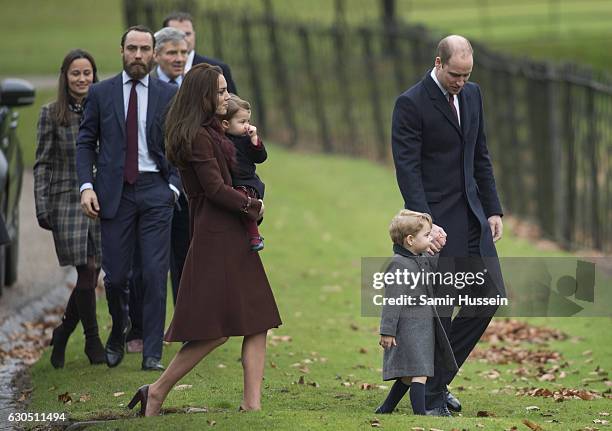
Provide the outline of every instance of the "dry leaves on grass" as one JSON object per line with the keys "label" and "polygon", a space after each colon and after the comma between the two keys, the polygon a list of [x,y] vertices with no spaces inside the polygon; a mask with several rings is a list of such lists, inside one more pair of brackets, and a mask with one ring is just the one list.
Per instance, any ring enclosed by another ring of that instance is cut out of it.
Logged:
{"label": "dry leaves on grass", "polygon": [[500,371],[496,369],[490,369],[492,370],[488,370],[480,372],[479,375],[486,378],[491,379],[491,380],[498,379],[501,375]]}
{"label": "dry leaves on grass", "polygon": [[[596,391],[583,390],[568,388],[564,388],[553,390],[545,388],[524,388],[518,390],[516,394],[517,395],[536,397],[552,398],[556,401],[559,402],[572,399],[579,399],[587,401],[599,398],[602,398],[602,395]],[[607,393],[604,397],[608,398]]]}
{"label": "dry leaves on grass", "polygon": [[0,364],[4,363],[7,359],[16,359],[21,361],[27,365],[33,365],[40,357],[44,349],[48,346],[51,336],[51,331],[59,323],[64,308],[58,307],[45,309],[41,318],[35,321],[21,323],[22,330],[13,333],[8,336],[9,341],[8,348],[0,349]]}
{"label": "dry leaves on grass", "polygon": [[267,339],[268,339],[268,345],[271,346],[276,346],[281,343],[287,343],[292,342],[292,337],[289,335],[274,335],[273,331],[269,331]]}
{"label": "dry leaves on grass", "polygon": [[306,385],[318,388],[320,387],[319,383],[315,382],[316,381],[306,382],[304,376],[300,376],[297,382],[294,382],[294,384],[302,385]]}
{"label": "dry leaves on grass", "polygon": [[556,363],[562,360],[562,355],[558,352],[544,349],[532,350],[515,346],[502,346],[492,345],[487,348],[477,348],[472,351],[469,359],[478,359],[482,362],[494,364],[506,364],[510,363],[525,364],[537,364]]}
{"label": "dry leaves on grass", "polygon": [[59,401],[65,404],[71,404],[72,402],[72,398],[68,392],[64,392],[66,393],[59,394],[58,397],[58,401]]}
{"label": "dry leaves on grass", "polygon": [[481,340],[491,343],[497,343],[502,342],[510,344],[518,344],[524,342],[535,344],[544,344],[551,341],[558,341],[565,340],[569,337],[564,333],[556,329],[529,325],[528,323],[514,319],[495,319],[490,323]]}

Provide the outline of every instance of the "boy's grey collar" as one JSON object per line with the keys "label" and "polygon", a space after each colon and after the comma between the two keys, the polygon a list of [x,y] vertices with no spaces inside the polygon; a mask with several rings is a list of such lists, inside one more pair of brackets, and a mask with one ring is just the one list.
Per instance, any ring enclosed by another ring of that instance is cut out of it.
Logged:
{"label": "boy's grey collar", "polygon": [[418,256],[413,253],[404,247],[400,245],[394,243],[393,248],[394,253],[398,254],[405,257],[413,258]]}

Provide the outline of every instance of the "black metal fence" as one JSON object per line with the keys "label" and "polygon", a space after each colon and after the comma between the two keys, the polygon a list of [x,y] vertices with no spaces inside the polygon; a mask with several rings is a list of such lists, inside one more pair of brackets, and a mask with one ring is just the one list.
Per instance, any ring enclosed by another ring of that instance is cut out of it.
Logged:
{"label": "black metal fence", "polygon": [[[390,164],[390,119],[395,97],[422,78],[431,68],[439,35],[432,35],[426,28],[395,22],[383,27],[378,20],[367,26],[348,25],[341,18],[330,24],[303,23],[278,19],[273,13],[271,2],[266,14],[236,16],[236,9],[198,11],[194,0],[170,1],[139,0],[126,2],[126,16],[130,24],[143,23],[155,29],[160,27],[163,16],[172,10],[188,10],[194,15],[198,51],[221,59],[230,65],[241,96],[252,101],[254,120],[268,138],[288,146],[368,158]],[[475,64],[472,79],[480,84],[484,94],[488,141],[503,205],[506,212],[537,223],[543,235],[569,249],[590,248],[610,253],[612,246],[612,82],[599,76],[596,80],[591,71],[572,66],[560,66],[514,58],[494,52],[474,42]]]}

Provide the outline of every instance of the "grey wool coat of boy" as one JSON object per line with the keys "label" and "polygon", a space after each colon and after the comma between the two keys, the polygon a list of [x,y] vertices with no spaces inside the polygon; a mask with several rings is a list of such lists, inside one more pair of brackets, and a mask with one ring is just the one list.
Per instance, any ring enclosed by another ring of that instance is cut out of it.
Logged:
{"label": "grey wool coat of boy", "polygon": [[71,111],[69,125],[63,127],[55,119],[56,102],[42,106],[38,126],[36,160],[33,171],[34,175],[34,191],[37,217],[46,219],[50,223],[57,255],[60,266],[74,266],[87,264],[88,254],[94,258],[95,265],[99,266],[101,261],[100,228],[98,220],[89,219],[84,213],[80,205],[80,195],[76,169],[76,141],[81,116]]}
{"label": "grey wool coat of boy", "polygon": [[[384,304],[381,317],[380,334],[395,337],[397,345],[385,349],[383,360],[383,380],[391,380],[408,376],[425,376],[430,377],[434,375],[434,364],[452,371],[458,368],[449,342],[436,309],[433,305],[392,305]],[[403,274],[406,269],[410,273],[420,273],[425,274],[432,271],[435,264],[435,258],[415,255],[401,246],[395,245],[394,250],[395,254],[385,272],[395,274],[398,269]],[[423,280],[413,287],[404,283],[393,283],[385,285],[385,298],[400,298],[404,295],[414,297],[418,304],[421,294],[433,299],[433,287],[423,282]]]}

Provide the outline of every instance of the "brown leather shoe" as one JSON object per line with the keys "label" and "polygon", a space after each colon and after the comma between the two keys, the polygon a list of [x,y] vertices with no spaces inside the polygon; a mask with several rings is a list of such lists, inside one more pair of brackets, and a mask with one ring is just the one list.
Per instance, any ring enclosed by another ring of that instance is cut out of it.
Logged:
{"label": "brown leather shoe", "polygon": [[134,339],[127,342],[127,353],[142,353],[143,351],[143,340],[141,339]]}

